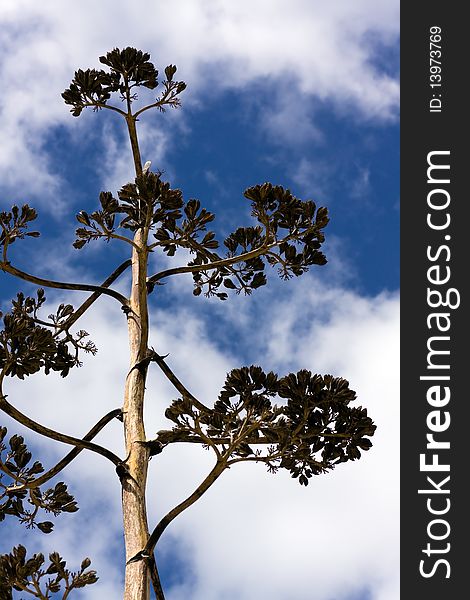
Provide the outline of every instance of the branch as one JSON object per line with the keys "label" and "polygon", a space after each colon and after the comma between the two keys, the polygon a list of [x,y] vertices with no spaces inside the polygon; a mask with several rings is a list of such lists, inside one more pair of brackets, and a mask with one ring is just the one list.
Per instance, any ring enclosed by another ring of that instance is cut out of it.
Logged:
{"label": "branch", "polygon": [[[223,260],[216,252],[212,252],[205,248],[194,239],[189,237],[187,241],[190,246],[196,251],[208,258],[213,262]],[[232,275],[236,278],[243,288],[244,284],[239,272],[230,265],[228,265],[228,269]],[[269,230],[267,229],[265,238],[265,242],[263,246],[268,244],[269,237]],[[177,227],[177,231],[182,234],[184,233]]]}
{"label": "branch", "polygon": [[[202,443],[207,445],[207,446],[212,448],[215,453],[218,460],[222,458],[221,453],[217,447],[217,444],[214,443],[211,437],[205,434],[202,429],[200,423],[200,419],[201,413],[193,417],[194,421],[194,427],[197,433],[201,437]],[[224,448],[222,446],[222,451]]]}
{"label": "branch", "polygon": [[268,245],[264,245],[251,251],[232,257],[212,262],[212,263],[197,265],[189,265],[166,270],[156,274],[147,279],[147,283],[151,284],[171,275],[183,273],[191,273],[215,269],[228,266],[255,258],[265,253],[270,248],[277,246],[280,242],[276,242]]}
{"label": "branch", "polygon": [[144,112],[152,108],[162,107],[166,102],[169,97],[171,100],[172,93],[175,88],[167,88],[163,94],[161,98],[154,103],[145,106],[140,109],[133,114],[134,119],[137,120],[138,116]]}
{"label": "branch", "polygon": [[[66,467],[84,448],[82,447],[76,447],[71,451],[60,461],[53,467],[39,477],[38,477],[33,480],[16,487],[9,487],[7,491],[14,492],[26,489],[36,488],[51,479]],[[97,422],[89,432],[83,437],[83,441],[90,441],[112,420],[119,417],[122,413],[122,409],[115,409],[104,416],[101,420]]]}
{"label": "branch", "polygon": [[[194,443],[210,445],[204,437],[184,431],[176,430],[162,430],[157,433],[158,437],[154,440],[150,440],[148,443],[160,441],[165,444],[176,443]],[[277,442],[264,436],[253,436],[245,435],[244,442],[250,445],[271,445]],[[349,433],[333,433],[319,432],[317,437],[340,439],[348,439],[352,437]],[[225,446],[229,444],[233,441],[228,437],[210,437],[212,444]],[[159,440],[160,436],[163,439]]]}
{"label": "branch", "polygon": [[93,102],[84,103],[83,108],[89,107],[93,107],[102,109],[103,108],[111,110],[117,112],[126,118],[127,114],[125,112],[115,106],[93,101]]}
{"label": "branch", "polygon": [[[263,244],[257,248],[239,255],[222,259],[215,253],[209,252],[193,239],[187,239],[188,244],[203,254],[213,259],[213,262],[205,264],[184,266],[166,270],[153,275],[147,279],[147,283],[153,284],[166,277],[174,274],[187,273],[191,273],[215,269],[230,266],[235,264],[253,259],[264,254],[271,254],[269,250],[286,242],[299,239],[308,232],[296,233],[291,233],[282,239],[269,243],[271,236],[271,232],[268,225],[264,224],[266,228],[265,240]],[[180,230],[179,233],[184,234]]]}
{"label": "branch", "polygon": [[43,279],[24,272],[14,267],[8,262],[0,262],[0,268],[4,271],[12,275],[29,282],[38,285],[51,288],[81,291],[90,291],[108,295],[118,300],[122,306],[129,306],[129,300],[117,291],[108,289],[106,287],[84,284],[79,284],[59,282]]}
{"label": "branch", "polygon": [[227,461],[233,450],[243,438],[242,434],[235,441],[231,442],[229,448],[225,451],[223,456],[219,456],[218,460],[213,468],[203,481],[190,496],[166,514],[161,520],[150,535],[145,548],[132,558],[127,563],[147,558],[151,556],[158,541],[165,530],[168,526],[176,517],[193,504],[207,491],[229,465]]}
{"label": "branch", "polygon": [[165,598],[158,571],[156,561],[153,552],[150,559],[150,563],[149,568],[151,579],[153,589],[157,600],[165,600]]}
{"label": "branch", "polygon": [[122,466],[123,462],[119,457],[109,450],[92,442],[66,435],[44,426],[29,418],[18,410],[7,401],[0,388],[0,409],[2,410],[12,418],[29,429],[44,436],[57,441],[75,446],[81,449],[87,449],[97,453],[107,458],[118,467]]}
{"label": "branch", "polygon": [[141,248],[130,239],[128,237],[113,233],[109,233],[110,237],[113,239],[121,240],[121,241],[125,242],[133,247],[137,252],[141,252]]}
{"label": "branch", "polygon": [[167,364],[166,364],[163,356],[158,355],[155,351],[152,360],[157,363],[160,368],[169,380],[174,386],[182,395],[182,396],[187,398],[193,403],[195,407],[202,411],[206,412],[211,410],[203,404],[194,397],[179,380]]}
{"label": "branch", "polygon": [[138,116],[139,116],[144,112],[152,108],[155,108],[163,105],[161,100],[156,102],[149,105],[147,105],[135,112],[132,116],[137,120]]}
{"label": "branch", "polygon": [[261,462],[268,463],[273,460],[283,457],[283,452],[279,451],[271,456],[255,456],[239,457],[231,460],[226,463],[230,466],[239,462],[249,462],[247,461],[256,462]]}
{"label": "branch", "polygon": [[123,241],[127,243],[133,247],[137,252],[141,251],[140,247],[132,240],[130,238],[112,232],[108,230],[104,230],[102,237],[107,237],[109,242],[109,239],[115,239]]}
{"label": "branch", "polygon": [[[205,439],[198,435],[183,431],[176,431],[164,430],[157,433],[161,434],[165,444],[170,443],[181,442],[205,444],[209,445]],[[264,437],[257,437],[249,438],[249,437],[244,441],[250,445],[258,444],[259,445],[271,445],[275,442]],[[223,438],[218,438],[210,437],[212,443],[218,445],[229,445],[232,441],[229,437]],[[150,441],[159,441],[158,438],[155,440]]]}
{"label": "branch", "polygon": [[[104,291],[96,291],[79,307],[74,311],[63,325],[62,329],[67,330],[76,322],[101,295]],[[128,259],[118,267],[115,270],[99,287],[100,289],[106,288],[110,285],[132,264],[132,260]]]}
{"label": "branch", "polygon": [[146,546],[136,555],[130,559],[127,564],[150,557],[157,543],[167,526],[181,513],[193,504],[203,495],[222,473],[228,467],[225,460],[218,460],[214,467],[203,481],[190,496],[166,514],[157,525],[149,537]]}
{"label": "branch", "polygon": [[15,585],[22,591],[26,592],[32,595],[41,600],[44,600],[44,597],[41,599],[41,595],[38,595],[38,594],[19,582],[15,582]]}

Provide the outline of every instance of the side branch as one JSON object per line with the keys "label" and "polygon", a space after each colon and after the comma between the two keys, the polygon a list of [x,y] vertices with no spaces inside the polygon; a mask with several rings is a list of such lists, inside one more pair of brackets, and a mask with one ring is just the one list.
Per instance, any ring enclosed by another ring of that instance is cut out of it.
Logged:
{"label": "side branch", "polygon": [[12,418],[29,429],[44,436],[57,441],[75,446],[81,449],[88,449],[105,457],[118,467],[122,465],[123,461],[111,451],[101,446],[86,440],[73,437],[56,431],[40,424],[23,414],[7,401],[0,389],[0,409],[2,410]]}
{"label": "side branch", "polygon": [[[176,88],[172,87],[168,87],[162,95],[161,98],[154,103],[147,105],[136,111],[133,116],[136,121],[140,115],[146,111],[153,108],[160,108],[160,110],[165,110],[162,108],[165,104],[169,104],[168,99],[171,103],[172,97],[174,98],[176,94],[174,94]],[[179,100],[177,100],[178,104],[179,106]]]}
{"label": "side branch", "polygon": [[[80,306],[73,312],[64,324],[62,328],[64,330],[69,329],[88,309],[104,292],[102,291],[96,291]],[[128,259],[115,269],[115,271],[98,287],[103,288],[107,288],[132,264],[132,260]]]}
{"label": "side branch", "polygon": [[195,407],[202,411],[206,412],[211,410],[193,396],[176,376],[170,368],[166,363],[163,356],[157,355],[159,354],[155,352],[152,356],[152,360],[157,363],[157,364],[169,380],[177,390],[181,393],[183,397],[189,399],[193,403]]}
{"label": "side branch", "polygon": [[153,275],[147,279],[147,284],[154,284],[164,278],[175,274],[200,272],[219,268],[229,266],[255,258],[265,253],[271,248],[277,246],[281,242],[274,242],[276,243],[267,244],[245,253],[232,257],[215,261],[210,263],[195,265],[190,265],[169,269]]}
{"label": "side branch", "polygon": [[134,562],[145,559],[150,559],[157,543],[163,533],[170,523],[181,513],[193,504],[203,495],[222,473],[228,467],[225,460],[219,460],[207,476],[191,495],[164,516],[155,528],[149,537],[146,545],[143,550],[129,560],[128,563]]}
{"label": "side branch", "polygon": [[[193,249],[198,253],[198,252],[208,258],[210,263],[218,261],[223,260],[217,253],[209,251],[198,243],[195,239],[189,238],[188,242]],[[243,282],[240,276],[240,273],[231,265],[227,267],[233,277],[234,276],[243,286]],[[269,236],[268,238],[269,233],[267,230],[265,238],[265,241],[262,246],[268,245]]]}
{"label": "side branch", "polygon": [[153,552],[150,558],[150,563],[149,567],[151,580],[153,589],[157,600],[164,600],[165,598],[158,570],[157,565]]}
{"label": "side branch", "polygon": [[[149,443],[159,441],[164,444],[177,443],[190,443],[207,444],[207,441],[198,435],[183,431],[162,430],[158,432],[158,437],[154,440],[149,440]],[[253,434],[244,437],[244,443],[251,445],[271,445],[277,442],[271,438],[259,435]],[[350,439],[352,435],[345,433],[330,433],[318,433],[318,437],[341,439]],[[225,446],[229,445],[232,441],[229,437],[211,437],[210,439],[213,444],[218,445]]]}
{"label": "side branch", "polygon": [[128,237],[113,233],[109,232],[106,233],[110,236],[110,238],[119,240],[124,242],[136,249],[136,251],[140,252],[140,248],[130,239]]}
{"label": "side branch", "polygon": [[[50,480],[55,476],[74,460],[74,458],[85,448],[81,447],[75,447],[60,461],[53,467],[39,477],[38,477],[33,480],[16,487],[9,488],[9,491],[22,491],[20,490],[35,488]],[[103,416],[82,439],[86,442],[92,440],[109,422],[115,418],[119,418],[122,413],[122,409],[116,409]]]}
{"label": "side branch", "polygon": [[104,103],[96,101],[91,101],[83,104],[83,108],[87,107],[91,107],[101,109],[106,109],[114,111],[118,113],[124,117],[128,116],[127,115],[124,111],[113,105],[111,105]]}
{"label": "side branch", "polygon": [[81,284],[58,282],[40,278],[21,271],[7,262],[0,263],[0,268],[4,271],[16,277],[37,285],[57,289],[61,289],[79,291],[89,291],[107,295],[112,297],[119,301],[122,306],[129,306],[129,300],[117,291],[109,289],[105,287],[86,284]]}

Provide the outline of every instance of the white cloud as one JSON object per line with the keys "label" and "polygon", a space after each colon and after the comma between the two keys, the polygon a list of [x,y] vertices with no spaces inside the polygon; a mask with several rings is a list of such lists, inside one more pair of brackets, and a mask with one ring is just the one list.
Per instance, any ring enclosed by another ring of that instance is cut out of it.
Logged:
{"label": "white cloud", "polygon": [[[256,327],[253,313],[243,336],[257,344],[261,363],[267,368],[276,367],[281,373],[304,366],[314,371],[346,376],[358,394],[360,404],[367,407],[378,426],[373,449],[358,462],[339,467],[331,474],[313,479],[308,489],[303,489],[286,475],[268,476],[262,466],[240,466],[224,476],[207,495],[173,526],[178,536],[192,543],[197,582],[190,590],[186,589],[174,598],[189,596],[197,600],[222,598],[251,600],[260,597],[318,600],[334,597],[341,599],[370,585],[373,600],[390,600],[398,595],[398,463],[399,459],[397,378],[398,374],[398,298],[383,295],[373,299],[361,298],[349,292],[321,287],[310,289],[306,286],[297,294],[274,301],[270,306],[270,313],[282,327],[267,324],[263,336],[252,338],[249,333]],[[194,471],[193,463],[183,460],[180,469],[181,478]],[[173,467],[168,456],[162,458],[161,468],[168,462],[168,474]]]}
{"label": "white cloud", "polygon": [[[237,465],[222,476],[202,499],[172,523],[162,540],[162,558],[176,547],[184,564],[183,582],[168,591],[168,600],[190,597],[196,600],[251,600],[258,598],[309,600],[345,599],[368,585],[373,600],[391,600],[398,595],[398,475],[399,460],[398,419],[398,297],[384,294],[370,299],[337,287],[329,287],[306,275],[293,293],[279,295],[275,289],[269,300],[269,312],[262,316],[256,303],[248,302],[237,337],[242,346],[249,344],[266,370],[274,368],[281,374],[304,367],[320,373],[328,372],[346,377],[378,426],[372,449],[357,462],[339,466],[334,472],[313,479],[306,489],[285,474],[269,475],[262,465]],[[85,367],[62,380],[58,377],[34,377],[7,390],[13,403],[49,425],[79,436],[105,413],[121,404],[123,380],[128,369],[125,319],[118,307],[105,303],[95,307],[81,326],[89,330],[100,349],[98,357],[86,360]],[[119,485],[112,467],[103,458],[85,454],[63,475],[82,502],[82,511],[57,523],[57,532],[40,544],[45,548],[57,547],[73,566],[88,554],[100,572],[100,583],[90,587],[84,597],[94,599],[109,591],[119,595],[120,556],[106,551],[110,546],[115,549],[120,540]],[[241,364],[220,351],[211,336],[211,324],[220,312],[216,310],[208,320],[193,314],[183,302],[170,311],[154,313],[153,345],[170,354],[168,361],[190,390],[209,404],[214,400],[228,370]],[[213,462],[209,452],[183,445],[166,450],[151,461],[148,504],[152,524],[189,494],[204,477]],[[176,393],[155,367],[148,380],[147,436],[168,425],[162,413]],[[116,420],[97,439],[122,455],[120,425]],[[53,453],[42,453],[50,461],[64,452],[55,445]]]}
{"label": "white cloud", "polygon": [[2,2],[0,9],[3,54],[0,69],[0,86],[9,92],[2,95],[0,110],[4,143],[0,155],[0,172],[3,186],[10,190],[21,185],[23,193],[34,194],[45,204],[60,206],[57,191],[63,184],[59,165],[52,164],[43,145],[55,125],[87,128],[96,126],[91,115],[81,127],[74,123],[60,97],[60,92],[67,87],[76,67],[98,66],[97,57],[115,46],[135,45],[149,51],[160,68],[171,62],[176,63],[190,88],[185,101],[200,103],[208,95],[227,88],[242,89],[245,94],[255,94],[258,86],[267,84],[275,91],[271,107],[263,107],[265,125],[278,135],[292,136],[292,120],[295,115],[301,135],[319,135],[310,99],[331,102],[340,112],[366,119],[390,119],[395,113],[398,102],[398,82],[374,66],[374,57],[382,45],[396,44],[398,28],[398,2],[365,0],[329,2],[294,0],[243,2],[180,0],[165,4],[146,0],[120,4],[107,0],[98,3],[86,0],[79,4],[60,0],[44,0],[39,8],[33,0]]}
{"label": "white cloud", "polygon": [[370,169],[366,167],[357,167],[357,176],[352,183],[351,196],[355,198],[362,199],[367,196],[370,192],[371,185],[370,180]]}
{"label": "white cloud", "polygon": [[313,161],[303,157],[295,167],[291,176],[293,180],[303,194],[310,194],[314,191],[315,197],[313,198],[316,203],[326,202],[330,203],[332,195],[331,183],[335,170],[334,166],[329,162],[320,159]]}
{"label": "white cloud", "polygon": [[295,147],[312,140],[319,144],[323,145],[325,139],[320,127],[316,122],[315,105],[310,95],[299,90],[297,82],[293,82],[289,85],[281,85],[276,81],[276,89],[271,98],[271,104],[261,108],[261,125],[268,135],[273,143],[291,145]]}
{"label": "white cloud", "polygon": [[[396,395],[398,372],[398,302],[395,296],[362,297],[341,287],[344,273],[338,271],[328,287],[313,277],[304,277],[292,295],[276,284],[272,293],[245,303],[242,298],[194,314],[181,295],[171,313],[156,312],[154,346],[170,354],[171,365],[192,391],[213,401],[228,370],[240,364],[211,338],[211,328],[224,327],[224,311],[240,326],[236,341],[267,368],[285,372],[303,367],[346,376],[379,427],[371,450],[359,462],[341,466],[332,474],[314,479],[306,490],[284,475],[270,476],[261,465],[240,465],[224,475],[203,499],[172,524],[162,541],[164,554],[175,544],[190,576],[168,593],[168,600],[251,600],[258,598],[309,600],[343,599],[367,585],[371,587],[373,600],[392,600],[398,596],[398,400]],[[231,87],[253,95],[262,84],[275,90],[272,106],[260,113],[260,125],[289,139],[296,117],[306,137],[322,136],[314,109],[316,102],[329,103],[339,112],[363,119],[392,119],[398,103],[398,83],[374,67],[375,44],[395,45],[398,27],[398,2],[365,0],[329,2],[294,0],[237,2],[182,0],[165,3],[143,0],[128,3],[54,0],[3,0],[0,6],[1,46],[0,87],[9,91],[1,97],[0,116],[4,141],[0,150],[0,183],[8,190],[21,185],[21,195],[35,194],[43,206],[62,208],[60,191],[65,185],[60,164],[53,164],[44,145],[53,127],[60,124],[85,137],[97,126],[93,114],[74,121],[59,96],[77,67],[98,66],[97,57],[115,46],[135,45],[151,52],[158,67],[175,62],[191,91],[186,101],[201,105],[208,95]],[[108,410],[121,406],[123,382],[128,369],[125,318],[109,299],[94,308],[83,324],[101,351],[67,379],[35,377],[7,390],[13,403],[52,427],[80,436]],[[41,549],[58,548],[74,567],[88,554],[102,578],[82,596],[90,600],[119,596],[121,567],[115,549],[121,541],[119,483],[112,468],[103,458],[83,453],[64,476],[81,502],[82,510],[57,522],[57,532],[37,543]],[[149,484],[149,512],[153,521],[191,492],[207,471],[211,458],[205,451],[182,447],[168,450],[152,460]],[[131,176],[122,140],[100,124],[108,143],[100,176],[113,191]],[[158,372],[153,370],[148,382],[147,435],[167,426],[162,413],[176,393]],[[160,168],[169,138],[165,128],[142,138],[144,158]],[[122,455],[121,426],[116,420],[96,439]],[[24,434],[42,447],[44,462],[52,462],[67,450],[57,445],[52,450],[35,435]],[[293,180],[303,187],[311,184],[313,164],[304,158]],[[318,176],[320,193],[327,194],[328,168]],[[73,269],[63,273],[63,277],[73,279]],[[183,119],[176,124],[182,131],[186,125]],[[269,307],[268,321],[260,316]]]}

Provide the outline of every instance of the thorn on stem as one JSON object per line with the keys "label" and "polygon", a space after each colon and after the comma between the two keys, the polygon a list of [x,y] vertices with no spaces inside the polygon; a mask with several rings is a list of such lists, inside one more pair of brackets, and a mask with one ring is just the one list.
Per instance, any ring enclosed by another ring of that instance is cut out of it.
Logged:
{"label": "thorn on stem", "polygon": [[137,562],[141,560],[148,560],[152,557],[148,554],[144,553],[144,551],[141,551],[131,558],[126,562],[126,566],[132,563]]}

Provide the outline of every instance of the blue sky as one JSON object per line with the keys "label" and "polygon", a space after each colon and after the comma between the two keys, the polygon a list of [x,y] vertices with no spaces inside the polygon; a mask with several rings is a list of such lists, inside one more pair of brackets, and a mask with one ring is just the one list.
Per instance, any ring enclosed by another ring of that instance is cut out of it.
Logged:
{"label": "blue sky", "polygon": [[[149,52],[159,70],[173,62],[188,86],[180,110],[144,116],[139,124],[142,155],[188,198],[195,197],[218,217],[214,225],[220,239],[241,225],[250,225],[249,203],[243,196],[244,188],[267,181],[290,188],[295,195],[329,207],[331,221],[326,230],[327,265],[286,283],[268,271],[268,285],[247,298],[233,297],[224,302],[192,297],[191,277],[171,280],[155,294],[152,303],[153,340],[158,351],[170,352],[175,371],[191,390],[208,400],[215,399],[228,370],[252,362],[282,374],[302,368],[345,376],[379,426],[373,449],[359,462],[344,465],[303,489],[288,477],[267,475],[262,466],[234,469],[199,502],[176,521],[162,540],[161,557],[169,599],[250,600],[261,597],[282,600],[392,600],[398,596],[398,322],[399,248],[398,2],[387,0],[332,1],[287,0],[240,2],[177,0],[170,5],[142,0],[131,3],[44,0],[39,8],[32,0],[6,1],[0,7],[0,86],[0,121],[4,143],[0,151],[0,201],[2,209],[25,201],[38,208],[41,238],[14,245],[12,255],[20,268],[64,280],[99,282],[125,257],[126,248],[98,243],[79,252],[71,248],[78,210],[94,210],[100,190],[115,191],[132,177],[132,163],[122,125],[112,114],[87,112],[74,120],[60,96],[77,68],[98,67],[98,57],[116,46],[132,45]],[[36,376],[21,385],[13,381],[7,392],[17,406],[58,429],[78,435],[120,402],[127,367],[126,332],[119,309],[105,299],[82,322],[99,347],[99,354],[65,380]],[[63,476],[77,495],[81,511],[58,520],[51,536],[23,535],[19,528],[2,523],[1,552],[24,539],[32,550],[60,550],[73,566],[90,554],[101,581],[79,598],[119,597],[121,548],[118,481],[103,460],[82,456]],[[209,456],[179,448],[153,465],[149,485],[149,511],[151,522],[187,495],[210,467]],[[149,375],[148,433],[166,427],[163,411],[176,394],[157,372]],[[21,430],[47,464],[64,451]],[[18,288],[17,282],[2,274],[0,300],[3,308]],[[122,444],[120,428],[113,423],[100,439],[120,452]],[[80,302],[71,296],[50,293],[51,302]],[[128,282],[124,277],[119,289],[125,293]],[[166,263],[167,257],[155,257],[156,264]],[[20,428],[5,420],[11,432]]]}

